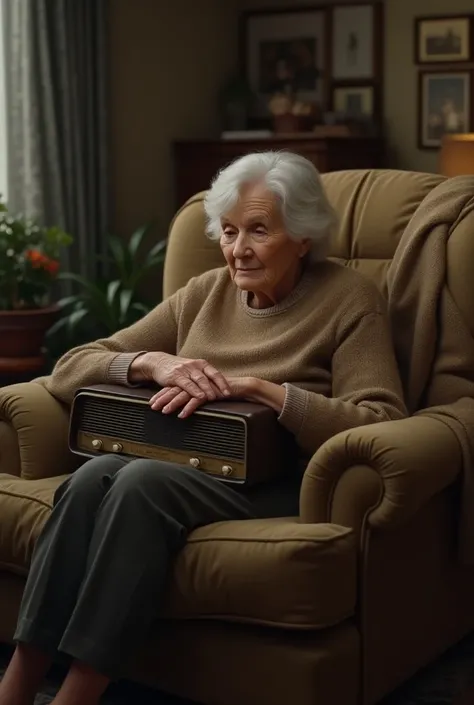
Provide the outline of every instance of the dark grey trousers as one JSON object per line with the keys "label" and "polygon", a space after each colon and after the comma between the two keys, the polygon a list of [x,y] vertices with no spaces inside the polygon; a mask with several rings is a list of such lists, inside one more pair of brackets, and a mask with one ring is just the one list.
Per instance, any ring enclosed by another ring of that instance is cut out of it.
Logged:
{"label": "dark grey trousers", "polygon": [[259,487],[244,493],[193,469],[145,459],[128,461],[116,456],[103,456],[88,461],[64,482],[56,491],[53,510],[36,545],[23,598],[15,637],[16,641],[34,644],[52,653],[61,652],[86,663],[105,675],[116,677],[130,656],[130,649],[144,638],[160,613],[162,596],[172,560],[185,543],[188,533],[197,527],[224,520],[298,514],[298,484],[295,480],[280,482],[270,487]]}

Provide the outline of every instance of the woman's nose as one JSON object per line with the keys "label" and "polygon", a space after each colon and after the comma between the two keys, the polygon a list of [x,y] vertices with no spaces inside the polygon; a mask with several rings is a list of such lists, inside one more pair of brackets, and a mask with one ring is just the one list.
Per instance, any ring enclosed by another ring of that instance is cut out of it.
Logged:
{"label": "woman's nose", "polygon": [[233,250],[233,254],[234,258],[239,259],[245,256],[248,250],[248,244],[245,235],[240,232],[235,241]]}

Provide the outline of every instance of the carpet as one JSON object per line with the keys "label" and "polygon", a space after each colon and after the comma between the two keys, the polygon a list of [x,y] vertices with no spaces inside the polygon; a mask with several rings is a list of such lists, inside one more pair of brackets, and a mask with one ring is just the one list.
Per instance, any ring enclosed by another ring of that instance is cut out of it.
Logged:
{"label": "carpet", "polygon": [[[386,698],[378,705],[454,705],[474,676],[474,634],[471,634],[428,667],[421,671],[403,686]],[[103,698],[103,705],[197,705],[150,689],[124,682],[112,685]],[[48,677],[41,692],[36,698],[35,705],[50,705],[65,673],[61,668],[54,667]],[[0,647],[0,677],[7,663],[11,651],[6,647]]]}

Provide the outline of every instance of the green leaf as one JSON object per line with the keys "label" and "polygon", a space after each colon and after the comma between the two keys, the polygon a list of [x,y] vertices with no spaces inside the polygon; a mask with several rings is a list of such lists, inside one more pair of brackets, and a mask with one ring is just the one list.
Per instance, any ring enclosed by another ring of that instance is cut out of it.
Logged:
{"label": "green leaf", "polygon": [[126,320],[133,294],[132,290],[125,289],[120,292],[120,318],[122,325]]}
{"label": "green leaf", "polygon": [[151,308],[145,304],[141,302],[135,302],[131,304],[130,309],[136,311],[144,316],[145,315],[146,315],[150,312]]}
{"label": "green leaf", "polygon": [[48,331],[48,338],[52,338],[62,331],[63,329],[67,327],[68,323],[69,316],[64,316],[58,320],[52,325]]}
{"label": "green leaf", "polygon": [[72,335],[80,322],[82,320],[87,316],[88,312],[86,309],[80,309],[73,312],[67,317],[69,333]]}
{"label": "green leaf", "polygon": [[136,257],[139,248],[142,242],[145,235],[149,229],[150,226],[148,224],[136,230],[132,235],[129,241],[128,246],[128,250],[130,255],[132,259]]}
{"label": "green leaf", "polygon": [[76,282],[81,287],[95,300],[99,301],[100,300],[105,301],[104,293],[99,286],[78,274],[66,272],[58,275],[58,279],[64,280],[68,280]]}
{"label": "green leaf", "polygon": [[142,268],[149,270],[158,266],[162,265],[165,259],[165,255],[163,253],[163,256],[159,256],[152,259],[147,260],[143,263]]}
{"label": "green leaf", "polygon": [[166,238],[157,243],[147,254],[146,261],[149,259],[153,259],[160,256],[161,260],[160,261],[164,260],[168,243],[168,239]]}
{"label": "green leaf", "polygon": [[[59,302],[64,314],[54,327],[53,332],[60,331],[62,338],[69,337],[70,341],[75,338],[76,345],[87,328],[95,334],[108,335],[148,314],[150,309],[136,289],[136,285],[147,272],[163,264],[167,247],[167,240],[160,240],[146,253],[139,255],[149,224],[136,230],[127,241],[114,236],[108,237],[108,255],[104,258],[98,255],[97,259],[110,261],[112,276],[105,280],[93,282],[75,273],[60,273],[59,279],[70,281],[77,287],[77,292]],[[0,276],[0,297],[3,293],[4,283],[15,279],[16,273],[7,271],[4,276]],[[0,226],[0,256],[2,248],[2,230]],[[76,328],[76,335],[71,335]]]}
{"label": "green leaf", "polygon": [[107,297],[107,293],[102,290],[100,286],[90,281],[79,275],[71,273],[67,273],[61,277],[76,282],[82,287],[83,291],[78,296],[85,310],[92,316],[107,326],[108,329],[113,329],[115,322],[115,315],[112,307],[109,303]]}
{"label": "green leaf", "polygon": [[84,288],[89,288],[91,282],[86,278],[74,273],[70,272],[63,272],[58,274],[58,279],[74,281]]}
{"label": "green leaf", "polygon": [[61,308],[65,308],[73,304],[80,302],[81,298],[77,295],[73,295],[71,296],[65,297],[57,301],[57,305]]}
{"label": "green leaf", "polygon": [[121,280],[114,280],[109,283],[107,289],[107,302],[109,306],[113,306],[114,304],[117,293],[121,286]]}
{"label": "green leaf", "polygon": [[121,278],[124,279],[128,276],[130,266],[129,259],[129,254],[124,242],[115,236],[111,235],[108,240],[109,247],[112,253],[113,261]]}

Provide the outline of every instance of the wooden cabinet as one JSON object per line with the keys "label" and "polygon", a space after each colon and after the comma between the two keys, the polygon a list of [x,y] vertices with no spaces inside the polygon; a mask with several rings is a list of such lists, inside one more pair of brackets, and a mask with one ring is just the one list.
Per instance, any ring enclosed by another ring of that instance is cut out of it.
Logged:
{"label": "wooden cabinet", "polygon": [[370,137],[315,137],[311,134],[300,134],[293,136],[274,136],[270,138],[255,140],[221,140],[179,141],[174,143],[177,206],[182,205],[186,200],[197,192],[207,189],[211,180],[218,170],[234,159],[247,153],[268,150],[288,150],[301,154],[311,160],[320,172],[364,168],[376,168],[384,166],[383,142],[380,138]]}

